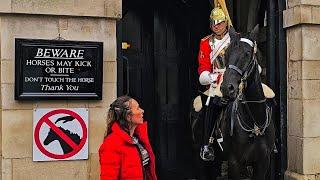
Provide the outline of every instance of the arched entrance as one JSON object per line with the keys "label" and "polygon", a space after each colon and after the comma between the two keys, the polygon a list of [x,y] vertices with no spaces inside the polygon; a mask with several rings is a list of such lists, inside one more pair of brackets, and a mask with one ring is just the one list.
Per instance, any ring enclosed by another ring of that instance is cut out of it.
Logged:
{"label": "arched entrance", "polygon": [[[138,99],[145,110],[145,116],[149,122],[149,133],[157,159],[157,168],[160,179],[189,179],[196,178],[197,170],[195,166],[195,153],[191,147],[191,136],[189,122],[189,108],[192,98],[197,94],[197,90],[201,88],[198,83],[197,66],[197,58],[200,39],[210,34],[208,18],[211,8],[210,2],[206,0],[199,1],[193,0],[168,0],[151,2],[147,0],[139,0],[135,1],[123,0],[123,17],[117,26],[118,50],[118,95],[128,94]],[[259,45],[265,56],[264,66],[264,80],[274,88],[277,94],[282,94],[277,98],[278,106],[274,116],[277,122],[277,140],[278,152],[270,172],[271,179],[282,179],[286,163],[286,116],[284,111],[286,96],[283,91],[283,87],[285,64],[285,57],[281,54],[280,39],[274,38],[283,36],[279,24],[280,14],[275,15],[275,11],[282,8],[273,1],[249,0],[227,0],[228,8],[236,30],[243,32],[251,29],[255,24],[259,23],[262,29]],[[128,42],[131,47],[127,49],[121,49],[121,42]]]}

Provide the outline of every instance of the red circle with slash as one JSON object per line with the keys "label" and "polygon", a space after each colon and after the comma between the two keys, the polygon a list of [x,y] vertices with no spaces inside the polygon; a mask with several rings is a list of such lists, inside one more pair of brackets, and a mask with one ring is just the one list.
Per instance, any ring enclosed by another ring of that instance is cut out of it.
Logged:
{"label": "red circle with slash", "polygon": [[[58,109],[49,112],[44,115],[38,122],[35,128],[34,135],[35,143],[40,151],[48,157],[56,159],[65,159],[73,156],[76,154],[82,149],[86,142],[87,138],[87,128],[85,123],[81,116],[74,112],[70,110],[62,109]],[[66,154],[60,155],[62,154],[54,154],[45,149],[41,142],[40,141],[40,131],[42,124],[46,124],[59,136],[73,149],[72,151]],[[66,114],[71,116],[75,118],[80,124],[82,129],[83,135],[81,140],[79,144],[77,144],[62,131],[51,121],[48,119],[52,116],[58,114]]]}

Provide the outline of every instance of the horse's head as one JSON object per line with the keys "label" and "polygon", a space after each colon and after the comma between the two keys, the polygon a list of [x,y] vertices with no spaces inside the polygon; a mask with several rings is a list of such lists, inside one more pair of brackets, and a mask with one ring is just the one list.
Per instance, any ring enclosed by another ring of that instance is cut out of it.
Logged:
{"label": "horse's head", "polygon": [[48,134],[43,143],[45,144],[43,145],[48,145],[49,144],[53,141],[57,139],[58,136],[57,135],[50,127],[50,132],[49,130]]}
{"label": "horse's head", "polygon": [[225,60],[226,70],[223,77],[223,81],[221,85],[221,88],[223,96],[231,99],[235,99],[240,91],[242,91],[246,83],[247,78],[249,77],[251,73],[257,65],[255,57],[256,49],[256,41],[259,29],[258,24],[248,35],[241,37],[240,34],[236,33],[233,27],[230,28],[229,33],[231,39],[231,43],[226,51]]}

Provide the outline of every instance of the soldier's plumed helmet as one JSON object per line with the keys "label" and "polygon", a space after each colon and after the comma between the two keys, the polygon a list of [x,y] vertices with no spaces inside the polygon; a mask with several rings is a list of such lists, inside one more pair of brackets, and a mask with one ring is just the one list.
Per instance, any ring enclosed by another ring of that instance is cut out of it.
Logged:
{"label": "soldier's plumed helmet", "polygon": [[224,12],[220,6],[218,6],[212,10],[210,14],[210,24],[211,26],[214,25],[218,24],[222,22],[227,21],[227,17]]}

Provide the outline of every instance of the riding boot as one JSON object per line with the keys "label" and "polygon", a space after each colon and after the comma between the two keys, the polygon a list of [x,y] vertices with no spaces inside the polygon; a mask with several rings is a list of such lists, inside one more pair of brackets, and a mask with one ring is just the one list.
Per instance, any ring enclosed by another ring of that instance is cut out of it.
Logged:
{"label": "riding boot", "polygon": [[[211,180],[215,179],[220,176],[221,176],[221,168],[222,160],[221,153],[216,153],[217,151],[221,151],[215,139],[214,143],[209,146],[212,146],[215,152],[215,156],[214,160],[212,161],[203,161],[199,156],[199,179],[202,180]],[[205,130],[204,139],[204,145],[206,145],[209,143],[209,139],[213,130],[213,128],[218,128],[213,126],[216,126],[214,125],[218,118],[222,109],[221,106],[217,105],[217,102],[221,100],[217,97],[211,98],[208,108],[207,106],[206,108],[206,115],[204,121],[205,121],[204,125]],[[212,133],[213,137],[215,136],[215,133]]]}
{"label": "riding boot", "polygon": [[211,133],[213,130],[215,122],[219,116],[222,109],[222,107],[217,104],[220,102],[220,98],[218,97],[214,97],[210,99],[209,107],[208,105],[206,108],[205,123],[204,122],[205,127],[204,140],[204,144],[208,144]]}

